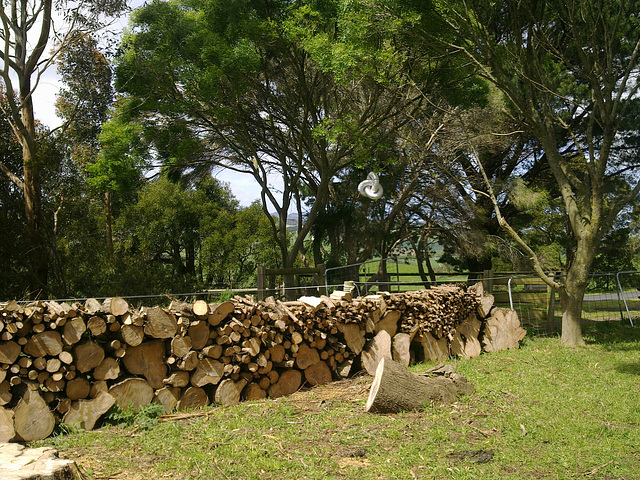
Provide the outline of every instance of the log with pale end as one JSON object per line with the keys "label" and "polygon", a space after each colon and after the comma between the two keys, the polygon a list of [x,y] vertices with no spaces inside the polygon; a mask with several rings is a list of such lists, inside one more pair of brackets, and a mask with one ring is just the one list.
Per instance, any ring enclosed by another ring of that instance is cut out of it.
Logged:
{"label": "log with pale end", "polygon": [[240,401],[240,395],[247,383],[244,379],[242,379],[236,382],[229,378],[221,381],[215,392],[214,399],[216,404],[223,406],[237,405]]}
{"label": "log with pale end", "polygon": [[197,387],[191,386],[186,389],[183,393],[176,407],[178,410],[199,409],[209,404],[209,399],[206,392],[201,387]]}
{"label": "log with pale end", "polygon": [[105,391],[100,391],[95,398],[88,400],[80,400],[72,403],[71,407],[63,417],[62,421],[66,424],[71,426],[88,430],[92,430],[97,422],[115,403],[115,398]]}
{"label": "log with pale end", "polygon": [[14,426],[17,440],[28,442],[47,438],[52,432],[55,425],[55,418],[47,404],[38,391],[38,386],[28,385],[14,410]]}
{"label": "log with pale end", "polygon": [[128,378],[114,385],[109,388],[109,394],[114,398],[117,405],[124,410],[131,408],[136,412],[141,406],[148,405],[152,401],[154,394],[154,390],[145,379],[137,378]]}
{"label": "log with pale end", "polygon": [[521,326],[516,311],[503,308],[494,308],[489,318],[485,321],[482,338],[482,344],[484,351],[491,352],[509,349],[515,349],[519,348],[520,341],[525,337],[526,331]]}
{"label": "log with pale end", "polygon": [[268,392],[270,397],[275,398],[292,394],[298,390],[302,383],[302,374],[299,370],[289,369],[283,371],[279,376],[278,381],[274,384],[271,385]]}
{"label": "log with pale end", "polygon": [[147,380],[152,388],[158,389],[164,386],[163,381],[167,373],[167,367],[165,363],[165,344],[160,340],[154,340],[152,341],[143,343],[137,346],[128,348],[123,361],[125,368],[131,373],[135,375],[143,375]]}
{"label": "log with pale end", "polygon": [[144,327],[144,333],[151,337],[161,339],[168,339],[173,337],[176,335],[178,328],[177,322],[173,314],[169,313],[160,307],[146,308],[146,319]]}
{"label": "log with pale end", "polygon": [[389,413],[396,413],[404,411],[419,411],[431,404],[438,405],[454,403],[460,395],[472,393],[473,386],[467,382],[465,378],[459,375],[452,378],[446,376],[426,377],[414,374],[398,363],[385,356],[379,363],[365,408],[367,412],[384,414]]}
{"label": "log with pale end", "polygon": [[369,375],[375,375],[379,362],[386,357],[391,358],[392,355],[391,350],[391,338],[389,334],[386,330],[381,330],[371,341],[367,347],[361,352],[361,362],[364,369]]}

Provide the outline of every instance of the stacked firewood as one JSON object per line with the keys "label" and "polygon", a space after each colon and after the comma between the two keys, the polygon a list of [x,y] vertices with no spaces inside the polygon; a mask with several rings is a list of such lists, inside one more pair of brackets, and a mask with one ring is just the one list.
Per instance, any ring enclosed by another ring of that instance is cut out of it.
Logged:
{"label": "stacked firewood", "polygon": [[[302,386],[323,384],[363,369],[372,374],[381,357],[388,356],[407,364],[412,361],[447,358],[451,353],[469,357],[481,353],[481,324],[487,323],[485,309],[492,310],[481,291],[450,286],[401,294],[383,293],[362,298],[301,297],[298,301],[282,302],[271,298],[257,303],[252,297],[238,297],[219,303],[173,301],[169,307],[132,309],[123,298],[110,298],[102,302],[92,299],[80,303],[36,302],[24,306],[12,301],[0,306],[0,442],[14,439],[27,441],[48,437],[57,421],[90,430],[115,403],[124,409],[159,402],[168,410],[198,408],[213,402],[226,406],[240,401],[292,394]],[[510,347],[502,338],[484,350]],[[500,337],[501,328],[493,329],[485,338]]]}

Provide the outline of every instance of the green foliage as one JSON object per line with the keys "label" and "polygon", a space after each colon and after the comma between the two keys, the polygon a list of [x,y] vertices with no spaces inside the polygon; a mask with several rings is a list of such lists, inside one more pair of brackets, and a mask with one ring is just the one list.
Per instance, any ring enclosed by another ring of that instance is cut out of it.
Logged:
{"label": "green foliage", "polygon": [[94,160],[98,150],[98,137],[103,123],[107,120],[108,110],[113,101],[112,73],[111,68],[106,58],[99,50],[97,41],[85,32],[75,31],[62,46],[57,62],[57,71],[64,85],[58,95],[56,102],[56,111],[59,117],[70,123],[65,132],[65,138],[69,140],[71,155],[80,163]]}
{"label": "green foliage", "polygon": [[115,404],[105,415],[103,425],[117,425],[123,427],[127,426],[131,427],[135,426],[142,430],[149,430],[157,424],[157,418],[165,412],[165,408],[162,404],[156,403],[140,406],[135,408],[130,404],[128,408],[124,409]]}
{"label": "green foliage", "polygon": [[269,265],[274,254],[273,241],[268,231],[267,222],[257,205],[240,209],[229,188],[209,175],[192,183],[180,184],[163,177],[148,183],[139,194],[137,202],[127,207],[117,222],[117,230],[122,233],[116,248],[119,257],[129,264],[127,286],[138,293],[219,287],[254,285],[256,265],[260,263]]}
{"label": "green foliage", "polygon": [[145,162],[145,154],[140,140],[141,128],[132,122],[122,122],[117,115],[102,125],[102,130],[98,138],[100,145],[100,154],[96,161],[86,164],[86,170],[88,174],[87,185],[96,192],[111,192],[125,195],[129,193],[140,183],[140,179]]}

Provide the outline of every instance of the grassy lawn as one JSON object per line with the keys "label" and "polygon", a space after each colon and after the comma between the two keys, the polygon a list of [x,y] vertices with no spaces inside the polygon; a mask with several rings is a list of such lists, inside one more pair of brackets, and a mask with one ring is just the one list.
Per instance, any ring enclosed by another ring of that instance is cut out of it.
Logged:
{"label": "grassy lawn", "polygon": [[[129,419],[131,423],[103,427],[97,431],[66,433],[37,444],[57,447],[63,456],[74,458],[91,479],[227,479],[335,478],[354,479],[477,479],[481,478],[640,479],[640,329],[602,322],[584,326],[589,346],[573,349],[562,348],[557,338],[527,337],[519,350],[487,354],[471,360],[450,360],[456,371],[467,376],[477,389],[473,394],[450,406],[428,406],[421,412],[386,415],[367,414],[364,409],[371,377],[360,377],[296,393],[291,397],[247,403],[234,407],[208,409],[190,416],[153,419],[143,415]],[[412,368],[419,372],[429,366],[422,364]]]}

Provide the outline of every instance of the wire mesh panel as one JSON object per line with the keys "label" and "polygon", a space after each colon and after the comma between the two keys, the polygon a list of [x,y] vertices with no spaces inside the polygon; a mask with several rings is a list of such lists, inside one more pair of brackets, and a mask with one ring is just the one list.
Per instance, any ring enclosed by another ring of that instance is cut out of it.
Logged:
{"label": "wire mesh panel", "polygon": [[626,271],[616,273],[617,282],[623,308],[622,314],[623,316],[623,323],[634,325],[640,324],[640,272],[636,271]]}
{"label": "wire mesh panel", "polygon": [[383,259],[377,259],[355,264],[337,267],[327,268],[325,273],[326,283],[329,291],[341,288],[345,281],[351,281],[355,283],[358,294],[368,294],[381,291],[400,292],[424,289],[434,285],[449,283],[475,283],[478,275],[466,273],[434,273],[435,280],[424,272],[421,274],[416,258],[411,256],[399,256]]}

